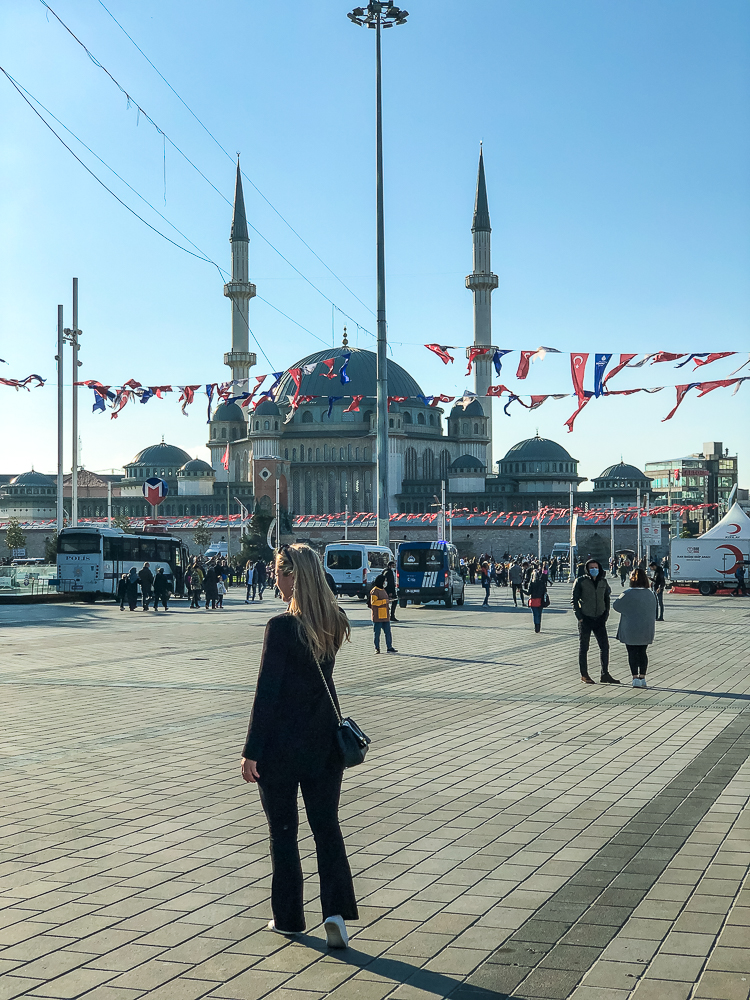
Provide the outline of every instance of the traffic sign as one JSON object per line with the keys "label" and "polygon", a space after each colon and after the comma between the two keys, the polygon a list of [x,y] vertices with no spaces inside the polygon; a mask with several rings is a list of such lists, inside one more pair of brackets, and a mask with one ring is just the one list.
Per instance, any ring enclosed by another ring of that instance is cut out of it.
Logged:
{"label": "traffic sign", "polygon": [[160,478],[156,477],[151,477],[144,482],[142,489],[143,494],[146,499],[151,505],[156,506],[160,504],[168,495],[169,489],[167,482]]}

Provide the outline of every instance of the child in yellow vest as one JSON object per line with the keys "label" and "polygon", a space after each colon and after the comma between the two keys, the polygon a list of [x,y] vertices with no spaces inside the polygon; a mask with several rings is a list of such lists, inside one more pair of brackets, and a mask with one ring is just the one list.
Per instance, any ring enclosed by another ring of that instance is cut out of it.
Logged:
{"label": "child in yellow vest", "polygon": [[389,597],[384,588],[385,582],[385,577],[382,573],[374,581],[373,586],[368,595],[368,603],[371,609],[372,618],[374,629],[374,637],[375,653],[380,654],[380,633],[384,631],[386,642],[386,650],[389,654],[398,652],[392,645],[392,637],[389,616]]}

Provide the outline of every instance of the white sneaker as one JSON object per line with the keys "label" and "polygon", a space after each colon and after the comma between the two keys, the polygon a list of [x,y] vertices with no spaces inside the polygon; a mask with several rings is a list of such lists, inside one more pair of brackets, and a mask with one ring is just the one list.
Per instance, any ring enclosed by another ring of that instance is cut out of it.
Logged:
{"label": "white sneaker", "polygon": [[634,676],[632,679],[632,687],[635,688],[639,688],[640,686],[639,678],[638,678]]}
{"label": "white sneaker", "polygon": [[639,687],[643,689],[647,689],[647,685],[646,680],[645,678],[640,678],[639,681]]}
{"label": "white sneaker", "polygon": [[327,940],[327,944],[329,948],[348,948],[349,939],[345,923],[343,919],[339,914],[325,919],[324,924]]}
{"label": "white sneaker", "polygon": [[288,938],[294,938],[298,936],[298,932],[284,931],[276,927],[274,919],[273,919],[266,924],[266,929]]}

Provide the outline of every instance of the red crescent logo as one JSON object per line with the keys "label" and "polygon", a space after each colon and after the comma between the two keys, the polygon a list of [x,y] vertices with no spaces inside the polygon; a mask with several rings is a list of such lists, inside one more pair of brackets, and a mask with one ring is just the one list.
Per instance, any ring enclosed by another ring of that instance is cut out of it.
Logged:
{"label": "red crescent logo", "polygon": [[741,526],[737,524],[732,522],[731,524],[730,522],[730,527],[734,528],[735,530],[730,532],[731,535],[735,535],[741,531]]}
{"label": "red crescent logo", "polygon": [[733,575],[739,566],[743,565],[744,559],[743,554],[740,549],[732,545],[727,544],[717,546],[717,551],[720,549],[727,549],[731,551],[737,561],[731,569],[719,570],[719,572],[724,575]]}

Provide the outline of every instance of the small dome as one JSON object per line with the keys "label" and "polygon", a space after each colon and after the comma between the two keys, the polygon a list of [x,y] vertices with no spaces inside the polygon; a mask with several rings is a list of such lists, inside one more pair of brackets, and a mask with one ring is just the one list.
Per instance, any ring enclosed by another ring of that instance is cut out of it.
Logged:
{"label": "small dome", "polygon": [[392,401],[388,407],[388,413],[397,413],[401,412],[401,408],[397,401]]}
{"label": "small dome", "polygon": [[466,454],[459,457],[450,464],[449,471],[466,470],[475,470],[479,472],[484,470],[485,466],[480,460],[473,456]]}
{"label": "small dome", "polygon": [[184,464],[177,474],[179,477],[190,476],[216,476],[213,467],[205,461],[199,459],[194,459]]}
{"label": "small dome", "polygon": [[576,462],[563,446],[549,439],[543,438],[538,436],[519,442],[510,448],[502,461],[509,460],[534,460],[571,461]]}
{"label": "small dome", "polygon": [[604,470],[597,478],[601,480],[608,479],[614,479],[637,480],[645,481],[649,479],[644,473],[632,465],[626,464],[621,462],[611,466]]}
{"label": "small dome", "polygon": [[212,420],[215,422],[244,422],[244,415],[243,411],[237,403],[221,403],[214,412]]}
{"label": "small dome", "polygon": [[148,447],[139,452],[128,465],[132,466],[137,465],[161,467],[175,467],[179,468],[191,460],[191,456],[181,448],[162,442],[153,446]]}
{"label": "small dome", "polygon": [[266,399],[255,408],[254,413],[256,415],[265,415],[280,416],[280,411],[278,405],[270,399]]}
{"label": "small dome", "polygon": [[9,485],[16,486],[34,486],[55,487],[55,480],[50,477],[32,470],[32,471],[20,474],[11,480]]}
{"label": "small dome", "polygon": [[479,416],[485,416],[483,408],[478,399],[473,399],[465,408],[459,403],[454,405],[450,413],[450,417],[455,419],[464,416],[470,417]]}

